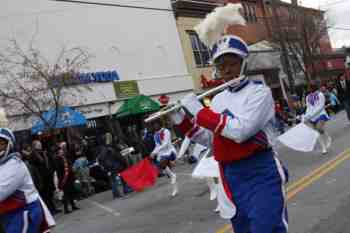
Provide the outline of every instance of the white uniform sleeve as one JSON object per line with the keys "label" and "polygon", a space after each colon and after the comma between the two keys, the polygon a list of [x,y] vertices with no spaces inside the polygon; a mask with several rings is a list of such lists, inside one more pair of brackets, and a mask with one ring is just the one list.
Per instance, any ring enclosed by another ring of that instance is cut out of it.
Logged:
{"label": "white uniform sleeve", "polygon": [[0,202],[5,200],[10,196],[18,189],[22,186],[25,179],[26,174],[26,170],[23,163],[21,162],[13,162],[9,161],[9,162],[1,167],[0,178]]}
{"label": "white uniform sleeve", "polygon": [[245,106],[244,114],[240,116],[229,117],[225,126],[220,135],[233,140],[238,143],[241,143],[248,139],[259,131],[273,118],[275,113],[274,108],[274,103],[271,91],[268,87],[264,86],[264,87],[257,89],[249,98]]}
{"label": "white uniform sleeve", "polygon": [[311,106],[309,102],[307,100],[307,109],[305,114],[304,117],[305,120],[309,120],[316,116],[320,113],[322,112],[325,107],[325,97],[322,92],[318,93],[319,97],[319,101],[318,101],[316,106],[312,107]]}
{"label": "white uniform sleeve", "polygon": [[159,152],[160,151],[165,148],[169,145],[172,144],[171,139],[171,134],[169,130],[168,129],[164,129],[163,132],[164,132],[164,136],[163,140],[162,140],[160,145],[157,145],[154,149],[151,154],[158,154]]}

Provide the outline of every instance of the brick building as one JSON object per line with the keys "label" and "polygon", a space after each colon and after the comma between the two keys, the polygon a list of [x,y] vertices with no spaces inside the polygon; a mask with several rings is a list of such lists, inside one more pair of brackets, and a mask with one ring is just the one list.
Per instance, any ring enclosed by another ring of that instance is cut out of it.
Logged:
{"label": "brick building", "polygon": [[[199,1],[181,0],[173,1],[173,6],[175,13],[178,30],[183,48],[188,69],[193,78],[195,89],[201,89],[201,81],[204,75],[208,80],[211,77],[209,60],[210,56],[209,49],[202,44],[193,29],[202,19],[216,7],[224,4],[230,2],[234,3],[238,2],[242,3],[243,9],[243,15],[247,22],[247,26],[232,26],[227,30],[232,34],[240,36],[250,45],[264,41],[279,43],[278,39],[276,42],[276,17],[278,18],[283,36],[287,36],[288,41],[292,43],[294,35],[296,40],[302,39],[296,35],[301,35],[300,31],[305,29],[299,27],[301,18],[306,15],[316,22],[321,22],[323,19],[324,12],[319,10],[298,6],[294,0],[292,4],[279,1],[267,0],[205,0]],[[320,37],[319,35],[313,36],[309,35],[309,40],[313,40],[313,48],[309,55],[317,55],[322,58],[321,54],[332,53],[332,49],[327,30]],[[278,81],[279,70],[266,71],[262,72],[277,86]],[[293,65],[293,60],[298,59],[305,62],[304,57],[297,59],[295,54],[289,53],[291,62],[290,65],[292,69],[296,69],[297,65]],[[304,64],[308,73],[312,68],[320,66],[317,64],[307,65]],[[294,78],[298,76],[306,76],[301,74],[300,70],[292,70]],[[325,60],[326,56],[321,59]]]}

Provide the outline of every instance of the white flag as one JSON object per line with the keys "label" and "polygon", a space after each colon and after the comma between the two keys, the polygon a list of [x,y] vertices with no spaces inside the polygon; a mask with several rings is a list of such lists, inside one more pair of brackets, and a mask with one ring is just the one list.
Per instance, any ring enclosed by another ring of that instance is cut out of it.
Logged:
{"label": "white flag", "polygon": [[320,135],[317,131],[311,128],[305,124],[303,123],[299,123],[299,124],[289,130],[277,138],[281,143],[290,148],[299,151],[305,152],[309,152],[313,151],[316,144],[317,140]]}

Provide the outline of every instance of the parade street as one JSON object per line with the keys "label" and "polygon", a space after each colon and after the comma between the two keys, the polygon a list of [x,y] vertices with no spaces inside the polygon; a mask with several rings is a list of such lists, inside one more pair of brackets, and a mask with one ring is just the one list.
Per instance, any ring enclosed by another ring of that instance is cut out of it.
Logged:
{"label": "parade street", "polygon": [[350,0],[131,0],[39,0],[35,1],[0,0],[0,154],[0,233],[350,233],[350,66],[350,23]]}
{"label": "parade street", "polygon": [[[186,164],[178,164],[177,170],[179,185],[179,193],[175,198],[170,198],[170,188],[167,178],[162,177],[157,182],[156,186],[140,193],[133,193],[125,198],[113,200],[111,192],[101,193],[79,203],[81,209],[69,215],[59,215],[54,233],[64,233],[68,232],[77,233],[205,233],[227,233],[232,231],[228,221],[223,220],[213,211],[216,206],[216,201],[209,201],[209,193],[204,181],[192,179],[189,174],[193,168]],[[279,147],[279,155],[281,159],[289,169],[290,179],[287,191],[289,214],[289,229],[290,233],[329,232],[339,232],[343,233],[350,232],[348,227],[350,220],[348,211],[350,207],[350,188],[348,174],[350,167],[350,125],[346,125],[346,119],[345,112],[340,112],[327,126],[329,132],[333,139],[330,151],[327,155],[323,155],[319,152],[307,153],[302,153]]]}

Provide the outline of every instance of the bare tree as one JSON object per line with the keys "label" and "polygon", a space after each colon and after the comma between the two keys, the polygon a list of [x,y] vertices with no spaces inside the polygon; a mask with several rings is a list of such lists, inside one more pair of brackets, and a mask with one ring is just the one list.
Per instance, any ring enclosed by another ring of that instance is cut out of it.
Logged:
{"label": "bare tree", "polygon": [[322,50],[319,48],[321,47],[320,43],[321,39],[328,36],[328,31],[329,25],[326,20],[321,17],[316,17],[309,15],[303,15],[303,17],[298,17],[298,36],[297,41],[287,37],[287,45],[291,54],[294,58],[293,61],[295,64],[294,70],[301,70],[304,74],[308,82],[311,80],[316,78],[316,72],[314,60],[314,56],[320,54]]}
{"label": "bare tree", "polygon": [[[313,79],[315,79],[316,71],[313,56],[321,54],[321,40],[328,37],[328,30],[331,24],[328,19],[325,18],[323,11],[316,11],[293,5],[285,6],[279,8],[279,14],[271,17],[270,21],[271,33],[273,40],[279,43],[283,42],[287,49],[289,61],[283,61],[284,63],[289,62],[294,76],[301,72],[305,77],[308,83]],[[278,20],[282,26],[278,27],[276,24]],[[276,21],[276,17],[280,18]]]}
{"label": "bare tree", "polygon": [[[85,91],[81,89],[89,89],[88,85],[77,85],[76,73],[87,66],[90,56],[86,50],[78,47],[70,48],[62,47],[54,60],[50,61],[43,54],[39,49],[33,46],[33,41],[30,42],[28,48],[23,48],[16,39],[11,39],[7,47],[0,51],[0,100],[8,115],[22,115],[28,117],[35,116],[41,119],[44,123],[47,130],[51,130],[56,124],[58,117],[58,109],[64,105],[69,105],[79,101],[79,92]],[[56,113],[54,118],[48,120],[43,117],[43,112],[53,109]]]}

